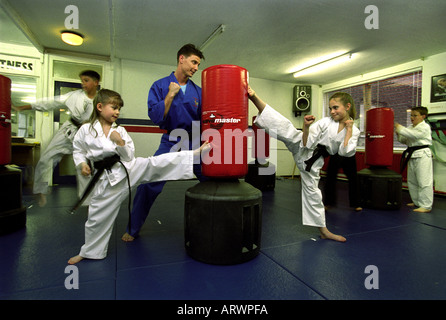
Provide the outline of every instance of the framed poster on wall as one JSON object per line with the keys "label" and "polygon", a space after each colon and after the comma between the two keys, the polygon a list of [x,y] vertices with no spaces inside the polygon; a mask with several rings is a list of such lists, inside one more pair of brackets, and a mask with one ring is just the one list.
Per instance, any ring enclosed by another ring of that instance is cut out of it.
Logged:
{"label": "framed poster on wall", "polygon": [[442,74],[442,75],[433,76],[432,78],[431,87],[431,103],[433,102],[446,101],[446,74]]}

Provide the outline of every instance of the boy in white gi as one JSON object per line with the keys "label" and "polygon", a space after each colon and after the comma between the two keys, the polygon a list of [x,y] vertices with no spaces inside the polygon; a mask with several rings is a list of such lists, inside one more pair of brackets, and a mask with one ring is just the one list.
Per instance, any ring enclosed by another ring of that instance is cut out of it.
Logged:
{"label": "boy in white gi", "polygon": [[[51,111],[56,109],[68,107],[70,112],[71,118],[63,124],[54,136],[37,163],[35,170],[34,178],[33,193],[38,196],[38,204],[43,207],[46,203],[46,194],[48,194],[49,179],[52,171],[60,161],[65,154],[72,154],[73,150],[73,139],[79,127],[90,118],[93,108],[93,100],[96,94],[100,79],[100,75],[96,72],[92,70],[86,70],[79,74],[82,84],[82,89],[76,90],[68,93],[53,100],[44,99],[31,104],[17,107],[13,106],[14,110],[21,111],[31,109],[41,111]],[[78,179],[79,186],[79,190],[83,190],[85,179]]]}
{"label": "boy in white gi", "polygon": [[94,109],[89,123],[83,125],[76,134],[73,143],[74,149],[73,156],[76,167],[80,168],[83,175],[88,176],[92,173],[91,162],[97,167],[106,161],[115,159],[102,174],[94,187],[88,211],[88,219],[85,225],[85,243],[82,247],[79,254],[69,259],[68,264],[75,264],[84,258],[93,259],[102,259],[106,257],[108,245],[114,223],[122,203],[129,194],[129,188],[136,186],[141,183],[166,180],[189,179],[194,177],[193,170],[194,156],[198,156],[201,150],[210,148],[207,142],[202,145],[200,149],[192,151],[175,152],[147,158],[134,158],[134,145],[132,140],[125,129],[114,122],[118,119],[123,102],[119,94],[111,90],[101,89],[94,101]]}
{"label": "boy in white gi", "polygon": [[260,99],[249,86],[248,95],[260,112],[255,121],[256,125],[265,129],[270,134],[283,142],[291,152],[301,175],[302,191],[302,210],[303,224],[318,227],[321,238],[343,242],[347,240],[342,236],[331,233],[326,227],[325,214],[321,191],[318,186],[320,178],[319,172],[325,162],[323,157],[338,153],[342,156],[349,157],[355,155],[358,138],[361,131],[353,125],[349,112],[355,108],[351,96],[345,93],[338,93],[332,96],[329,101],[330,117],[326,117],[316,122],[310,127],[315,120],[315,116],[309,115],[304,116],[304,126],[303,131],[297,130],[290,121]]}
{"label": "boy in white gi", "polygon": [[412,202],[407,205],[419,207],[413,211],[426,213],[431,211],[433,203],[433,171],[432,154],[429,147],[432,143],[432,137],[430,125],[424,121],[428,114],[427,108],[423,107],[412,107],[410,117],[412,125],[406,128],[395,121],[395,131],[397,135],[398,141],[408,145],[407,149],[403,154],[401,172],[404,170],[405,164],[407,164],[407,179],[409,192]]}

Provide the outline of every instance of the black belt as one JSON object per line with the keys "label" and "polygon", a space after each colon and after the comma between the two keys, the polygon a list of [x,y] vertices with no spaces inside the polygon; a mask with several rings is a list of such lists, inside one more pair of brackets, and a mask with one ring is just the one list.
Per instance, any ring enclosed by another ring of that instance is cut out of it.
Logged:
{"label": "black belt", "polygon": [[105,170],[111,170],[113,165],[119,162],[123,167],[126,173],[129,191],[129,202],[128,206],[129,216],[128,220],[129,230],[131,225],[131,191],[130,180],[128,172],[126,168],[120,159],[119,155],[115,154],[116,155],[111,156],[99,161],[94,162],[94,168],[96,171],[94,175],[89,182],[81,197],[69,212],[72,214],[76,211],[85,200],[88,196],[97,182],[104,171]]}
{"label": "black belt", "polygon": [[70,121],[78,128],[80,128],[82,126],[82,122],[77,121],[77,120],[72,117],[71,116]]}
{"label": "black belt", "polygon": [[329,156],[330,156],[326,148],[326,146],[319,144],[318,144],[315,149],[312,156],[304,162],[306,165],[305,171],[310,172],[311,170],[311,168],[315,161],[321,157],[321,156],[325,158]]}
{"label": "black belt", "polygon": [[429,148],[429,145],[421,145],[423,146],[418,146],[408,147],[402,154],[401,160],[400,163],[400,173],[402,173],[407,165],[414,151],[425,148]]}

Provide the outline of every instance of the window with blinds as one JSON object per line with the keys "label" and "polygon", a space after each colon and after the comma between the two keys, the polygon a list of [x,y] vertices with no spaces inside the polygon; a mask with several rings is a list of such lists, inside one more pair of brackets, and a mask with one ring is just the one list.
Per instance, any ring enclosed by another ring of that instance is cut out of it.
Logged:
{"label": "window with blinds", "polygon": [[[366,112],[372,108],[385,107],[392,108],[394,112],[394,120],[399,123],[405,126],[411,125],[410,118],[410,109],[414,106],[421,106],[422,74],[421,70],[405,74],[355,86],[342,88],[324,93],[324,112],[325,116],[329,116],[328,105],[328,100],[332,94],[340,91],[349,93],[354,100],[357,113],[356,125],[361,131],[360,139],[357,146],[362,148],[365,144],[365,126]],[[398,142],[395,134],[394,139],[394,148],[406,148],[406,146]]]}

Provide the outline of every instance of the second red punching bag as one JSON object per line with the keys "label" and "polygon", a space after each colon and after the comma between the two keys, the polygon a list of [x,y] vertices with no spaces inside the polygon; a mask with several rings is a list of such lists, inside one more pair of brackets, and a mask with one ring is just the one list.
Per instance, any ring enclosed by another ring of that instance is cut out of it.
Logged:
{"label": "second red punching bag", "polygon": [[202,174],[208,177],[219,178],[239,178],[245,176],[248,170],[247,157],[248,115],[248,98],[247,94],[248,76],[247,70],[238,66],[232,65],[216,65],[203,70],[202,75],[202,139],[210,141],[213,148],[209,154],[202,158]]}
{"label": "second red punching bag", "polygon": [[0,75],[0,165],[9,164],[11,160],[11,80],[3,75]]}
{"label": "second red punching bag", "polygon": [[384,167],[391,166],[393,161],[393,146],[394,124],[394,111],[390,108],[376,108],[366,111],[366,130],[365,153],[366,164],[372,166],[382,166]]}

